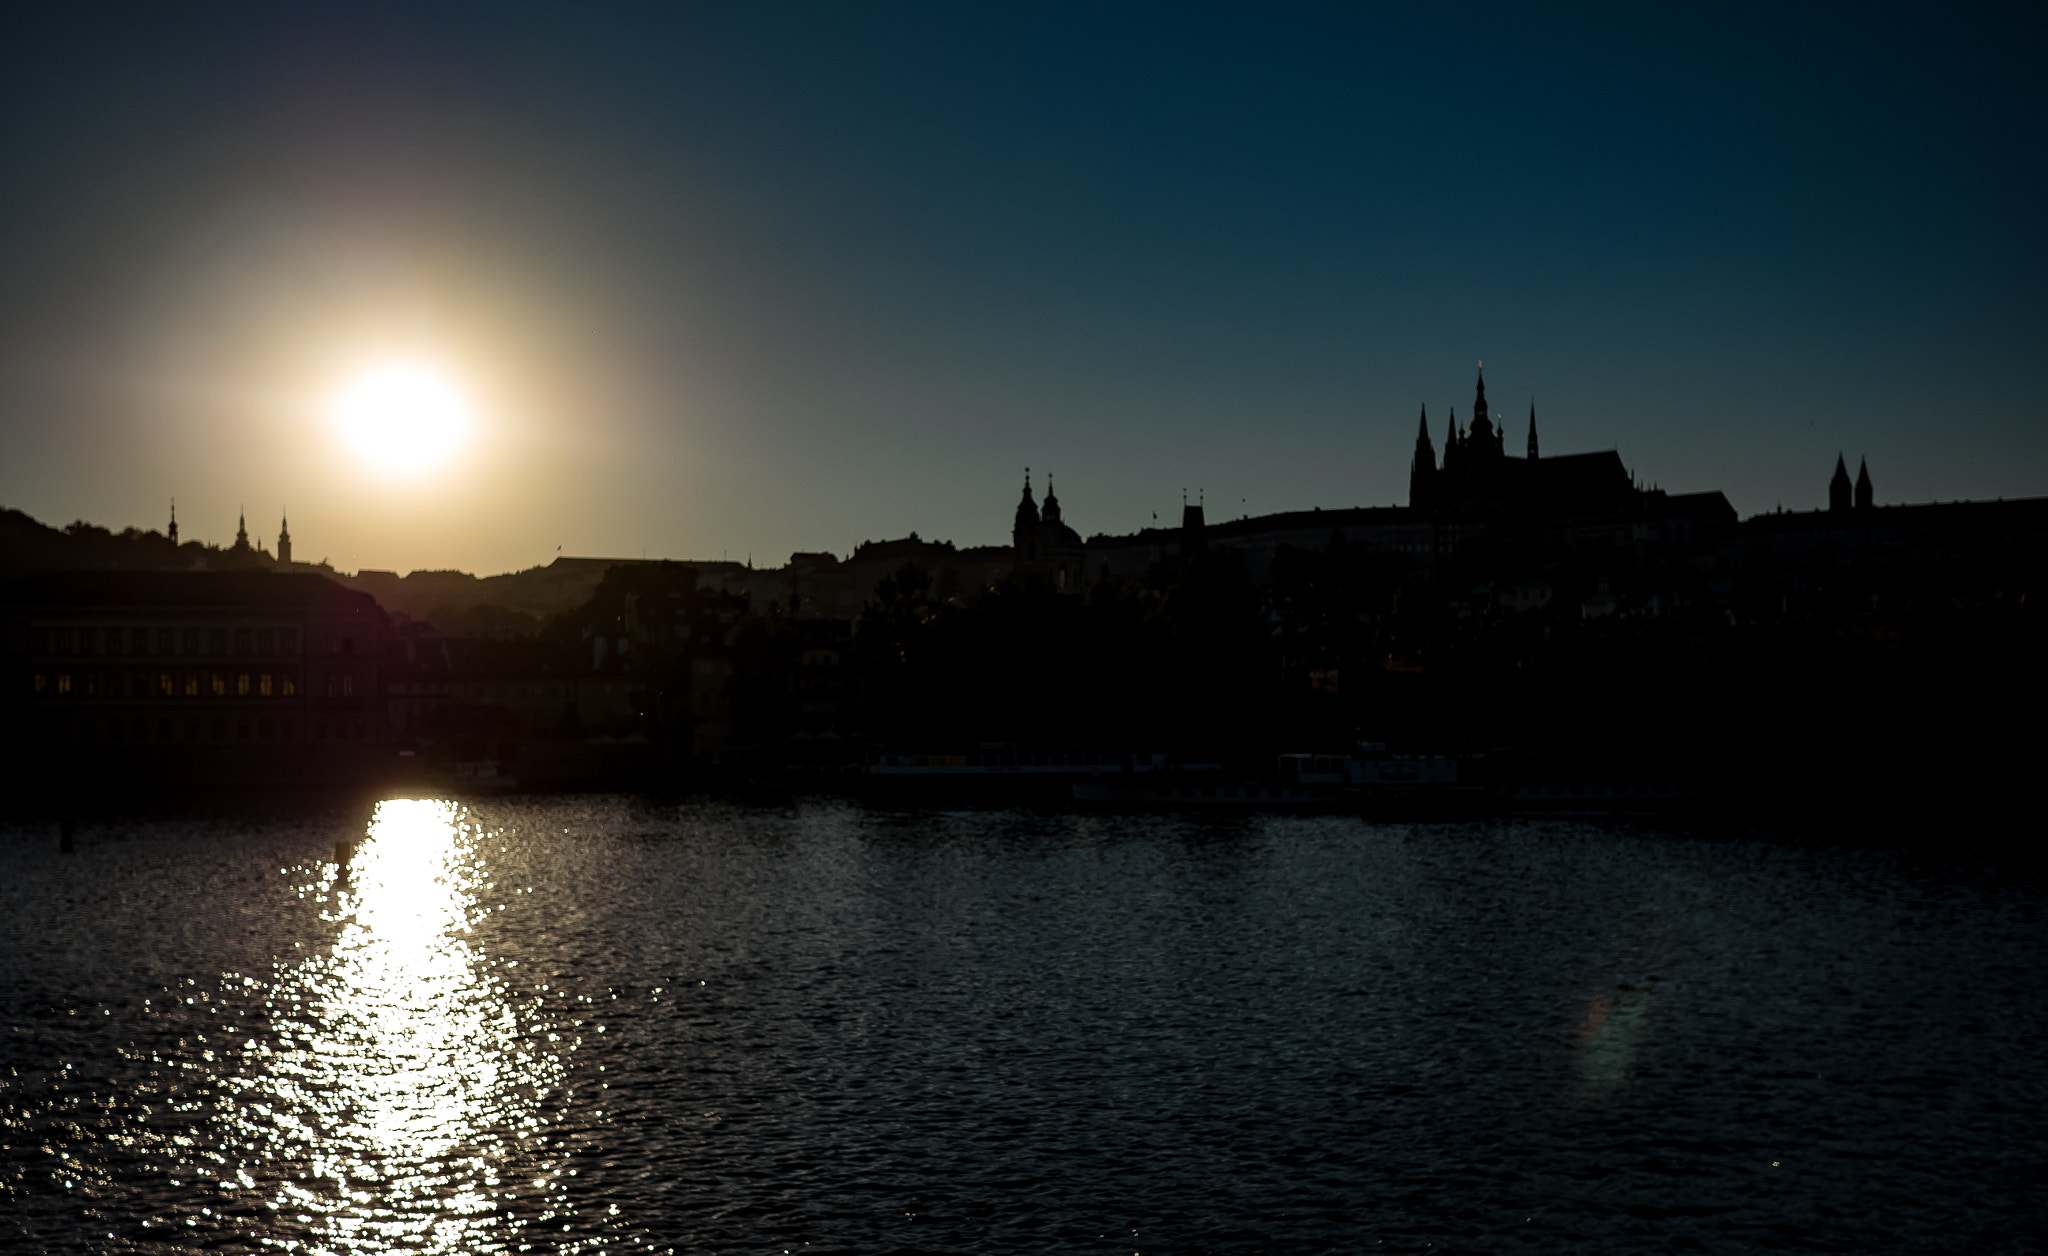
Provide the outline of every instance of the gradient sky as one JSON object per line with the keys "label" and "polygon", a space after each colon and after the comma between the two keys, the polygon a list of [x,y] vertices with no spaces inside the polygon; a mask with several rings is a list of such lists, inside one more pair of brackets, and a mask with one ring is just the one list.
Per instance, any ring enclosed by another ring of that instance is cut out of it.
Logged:
{"label": "gradient sky", "polygon": [[[1212,515],[1402,502],[1418,406],[1468,419],[1476,359],[1517,448],[1532,395],[1546,452],[1615,447],[1646,484],[1726,491],[1742,513],[1821,505],[1837,451],[1868,457],[1880,502],[2048,494],[2043,27],[2039,9],[1703,7],[1013,6],[262,6],[15,7],[0,52],[0,501],[45,519],[159,527],[175,494],[185,536],[227,542],[242,502],[266,540],[288,505],[299,555],[353,568],[512,570],[564,553],[781,560],[909,532],[971,544],[1004,541],[1022,467],[1054,471],[1069,520],[1086,533],[1127,531],[1177,512],[1182,487],[1205,490]],[[434,355],[468,382],[486,419],[471,451],[441,476],[394,484],[340,454],[319,407],[351,366],[395,350]]]}

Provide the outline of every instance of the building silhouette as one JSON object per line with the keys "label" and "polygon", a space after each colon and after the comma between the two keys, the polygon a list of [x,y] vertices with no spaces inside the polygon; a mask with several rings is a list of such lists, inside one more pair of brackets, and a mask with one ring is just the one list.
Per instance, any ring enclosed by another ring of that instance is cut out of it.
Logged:
{"label": "building silhouette", "polygon": [[15,580],[0,596],[0,615],[5,615],[7,688],[14,697],[4,726],[17,758],[56,778],[84,774],[127,782],[306,781],[350,776],[383,755],[382,658],[389,618],[371,597],[320,575],[261,572],[50,571]]}
{"label": "building silhouette", "polygon": [[1014,514],[1013,527],[1013,571],[1020,576],[1044,576],[1059,589],[1078,592],[1082,584],[1085,547],[1081,537],[1063,521],[1061,508],[1048,473],[1045,500],[1042,508],[1034,503],[1027,467],[1022,495]]}

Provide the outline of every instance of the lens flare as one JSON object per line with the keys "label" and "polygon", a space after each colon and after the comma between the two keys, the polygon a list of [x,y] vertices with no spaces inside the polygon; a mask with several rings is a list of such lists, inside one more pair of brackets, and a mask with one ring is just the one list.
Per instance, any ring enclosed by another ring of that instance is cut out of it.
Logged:
{"label": "lens flare", "polygon": [[469,399],[448,373],[417,363],[388,363],[367,370],[346,382],[332,401],[329,413],[342,440],[359,458],[384,472],[404,476],[417,475],[445,464],[459,451],[469,435],[475,417]]}

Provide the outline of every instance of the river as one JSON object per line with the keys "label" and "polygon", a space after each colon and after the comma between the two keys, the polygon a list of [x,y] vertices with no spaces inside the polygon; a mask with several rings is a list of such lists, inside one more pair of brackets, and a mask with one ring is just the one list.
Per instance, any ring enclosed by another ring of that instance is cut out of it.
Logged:
{"label": "river", "polygon": [[[1344,817],[1189,818],[878,810],[826,799],[779,807],[575,798],[385,802],[367,830],[319,810],[93,823],[66,852],[49,825],[0,826],[0,1246],[26,1251],[555,1252],[1102,1252],[2018,1250],[2048,1224],[2048,991],[2042,885],[1956,860],[1572,821],[1397,826]],[[338,878],[335,841],[360,839]]]}

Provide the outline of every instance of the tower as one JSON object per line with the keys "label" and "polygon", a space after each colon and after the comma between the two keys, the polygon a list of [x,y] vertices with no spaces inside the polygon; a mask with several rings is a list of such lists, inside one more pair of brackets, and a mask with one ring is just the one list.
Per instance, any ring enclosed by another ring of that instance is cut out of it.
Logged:
{"label": "tower", "polygon": [[277,545],[277,559],[280,564],[290,564],[292,560],[292,547],[288,524],[288,516],[281,515],[281,528]]}
{"label": "tower", "polygon": [[1438,471],[1435,453],[1427,427],[1426,410],[1423,406],[1411,469],[1410,494],[1410,508],[1425,509],[1433,506],[1434,489]]}
{"label": "tower", "polygon": [[1853,489],[1843,457],[1838,453],[1838,461],[1829,486],[1829,510],[1835,512],[1843,512],[1851,510]]}
{"label": "tower", "polygon": [[244,509],[238,516],[238,530],[232,551],[240,553],[250,551],[250,546],[246,526],[246,513]]}
{"label": "tower", "polygon": [[1470,437],[1476,459],[1482,461],[1501,451],[1502,443],[1489,417],[1482,370],[1478,377]]}
{"label": "tower", "polygon": [[1854,487],[1854,505],[1857,510],[1867,510],[1874,506],[1874,490],[1867,468],[1867,459],[1859,459],[1859,471]]}
{"label": "tower", "polygon": [[1527,445],[1527,457],[1531,462],[1538,460],[1538,441],[1535,408],[1532,400],[1530,409]]}
{"label": "tower", "polygon": [[1057,525],[1062,522],[1059,503],[1054,491],[1051,473],[1047,475],[1047,489],[1040,515],[1042,523]]}
{"label": "tower", "polygon": [[1037,531],[1040,519],[1039,510],[1033,497],[1027,466],[1021,499],[1015,511],[1013,527],[1013,541],[1016,559],[1020,561],[1037,561]]}
{"label": "tower", "polygon": [[1206,547],[1206,530],[1204,506],[1199,498],[1196,504],[1183,503],[1183,513],[1181,531],[1181,552],[1183,556]]}
{"label": "tower", "polygon": [[175,548],[179,543],[179,531],[175,511],[175,498],[171,502],[170,518],[168,528],[168,539]]}

